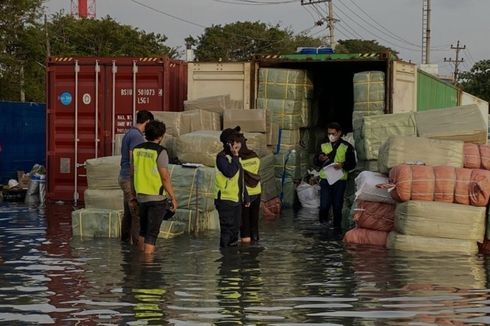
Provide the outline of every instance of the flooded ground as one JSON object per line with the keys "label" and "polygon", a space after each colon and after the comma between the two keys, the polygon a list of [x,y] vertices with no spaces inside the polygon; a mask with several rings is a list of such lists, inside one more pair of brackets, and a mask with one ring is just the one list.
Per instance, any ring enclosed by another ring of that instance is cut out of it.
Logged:
{"label": "flooded ground", "polygon": [[9,325],[53,324],[60,325],[295,325],[447,325],[490,323],[490,295],[487,284],[486,258],[482,256],[459,256],[395,253],[383,249],[346,247],[320,226],[311,212],[301,210],[296,216],[290,211],[276,221],[261,223],[261,245],[244,247],[222,253],[218,249],[218,233],[208,234],[199,237],[183,236],[170,240],[160,240],[154,259],[145,259],[129,246],[122,245],[115,239],[71,240],[70,207],[50,206],[45,215],[22,206],[4,205],[0,207],[0,323]]}

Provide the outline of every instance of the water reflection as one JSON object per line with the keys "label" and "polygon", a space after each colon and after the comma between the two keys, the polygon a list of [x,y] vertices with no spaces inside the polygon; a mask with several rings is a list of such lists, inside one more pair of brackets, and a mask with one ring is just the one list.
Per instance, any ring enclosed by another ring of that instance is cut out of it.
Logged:
{"label": "water reflection", "polygon": [[96,239],[85,241],[71,239],[70,207],[47,207],[45,218],[36,211],[20,206],[0,206],[0,322],[11,325],[47,324],[70,325],[163,325],[223,325],[246,324],[293,325],[448,325],[489,323],[490,301],[487,279],[489,260],[483,256],[440,255],[393,252],[381,248],[350,246],[345,248],[336,235],[318,225],[315,211],[285,212],[282,218],[261,224],[262,239],[259,245],[218,250],[218,234],[214,233],[193,237],[184,236],[159,242],[156,255],[145,257],[131,247],[110,239]]}

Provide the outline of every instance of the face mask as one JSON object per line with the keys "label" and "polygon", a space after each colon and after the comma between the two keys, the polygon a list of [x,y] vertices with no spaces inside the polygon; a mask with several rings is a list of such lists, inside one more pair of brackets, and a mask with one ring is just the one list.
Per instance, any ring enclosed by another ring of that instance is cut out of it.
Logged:
{"label": "face mask", "polygon": [[338,140],[338,136],[332,135],[328,135],[328,138],[331,143],[333,143],[337,141]]}

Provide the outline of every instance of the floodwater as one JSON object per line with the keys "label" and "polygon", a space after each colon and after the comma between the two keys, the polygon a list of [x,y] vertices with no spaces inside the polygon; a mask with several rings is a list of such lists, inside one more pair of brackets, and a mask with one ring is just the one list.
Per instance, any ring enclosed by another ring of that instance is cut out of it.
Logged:
{"label": "floodwater", "polygon": [[0,208],[0,323],[7,325],[51,324],[56,325],[334,325],[449,325],[490,323],[490,295],[487,284],[487,264],[485,256],[462,256],[397,253],[378,248],[346,247],[318,224],[314,212],[302,211],[295,215],[288,211],[280,219],[261,223],[261,244],[222,252],[218,251],[218,233],[197,236],[183,236],[157,242],[157,253],[151,258],[142,257],[138,252],[114,239],[71,240],[70,207],[58,206],[49,207],[45,215],[22,206],[4,205]]}

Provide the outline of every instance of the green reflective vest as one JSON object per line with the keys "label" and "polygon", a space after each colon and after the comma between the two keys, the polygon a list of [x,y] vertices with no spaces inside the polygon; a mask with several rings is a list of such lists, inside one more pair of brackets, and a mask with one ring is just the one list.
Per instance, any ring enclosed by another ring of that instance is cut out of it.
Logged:
{"label": "green reflective vest", "polygon": [[[216,166],[215,181],[215,199],[218,199],[218,195],[221,200],[227,200],[235,202],[239,202],[240,200],[239,196],[240,194],[239,180],[240,174],[240,170],[236,172],[236,173],[231,179],[223,175],[220,170]],[[228,155],[225,156],[231,164],[231,160],[232,162],[232,157]]]}
{"label": "green reflective vest", "polygon": [[[334,160],[335,163],[344,163],[346,159],[346,155],[348,148],[348,147],[345,143],[340,143],[339,147],[337,149],[336,154]],[[333,151],[332,145],[331,143],[325,143],[321,145],[321,151],[326,155]],[[327,175],[323,167],[320,171],[320,178],[322,179],[326,179]],[[345,170],[343,170],[344,174],[341,180],[347,180],[348,176],[348,172]]]}
{"label": "green reflective vest", "polygon": [[133,150],[134,183],[136,194],[153,195],[165,195],[165,194],[158,167],[157,161],[160,154],[165,148],[153,142],[147,142],[136,146]]}
{"label": "green reflective vest", "polygon": [[[257,157],[248,159],[244,160],[241,160],[241,162],[243,169],[254,174],[258,174],[259,173],[260,165],[260,159]],[[254,187],[250,187],[246,186],[247,191],[249,196],[261,194],[261,184],[259,180],[259,183]]]}

